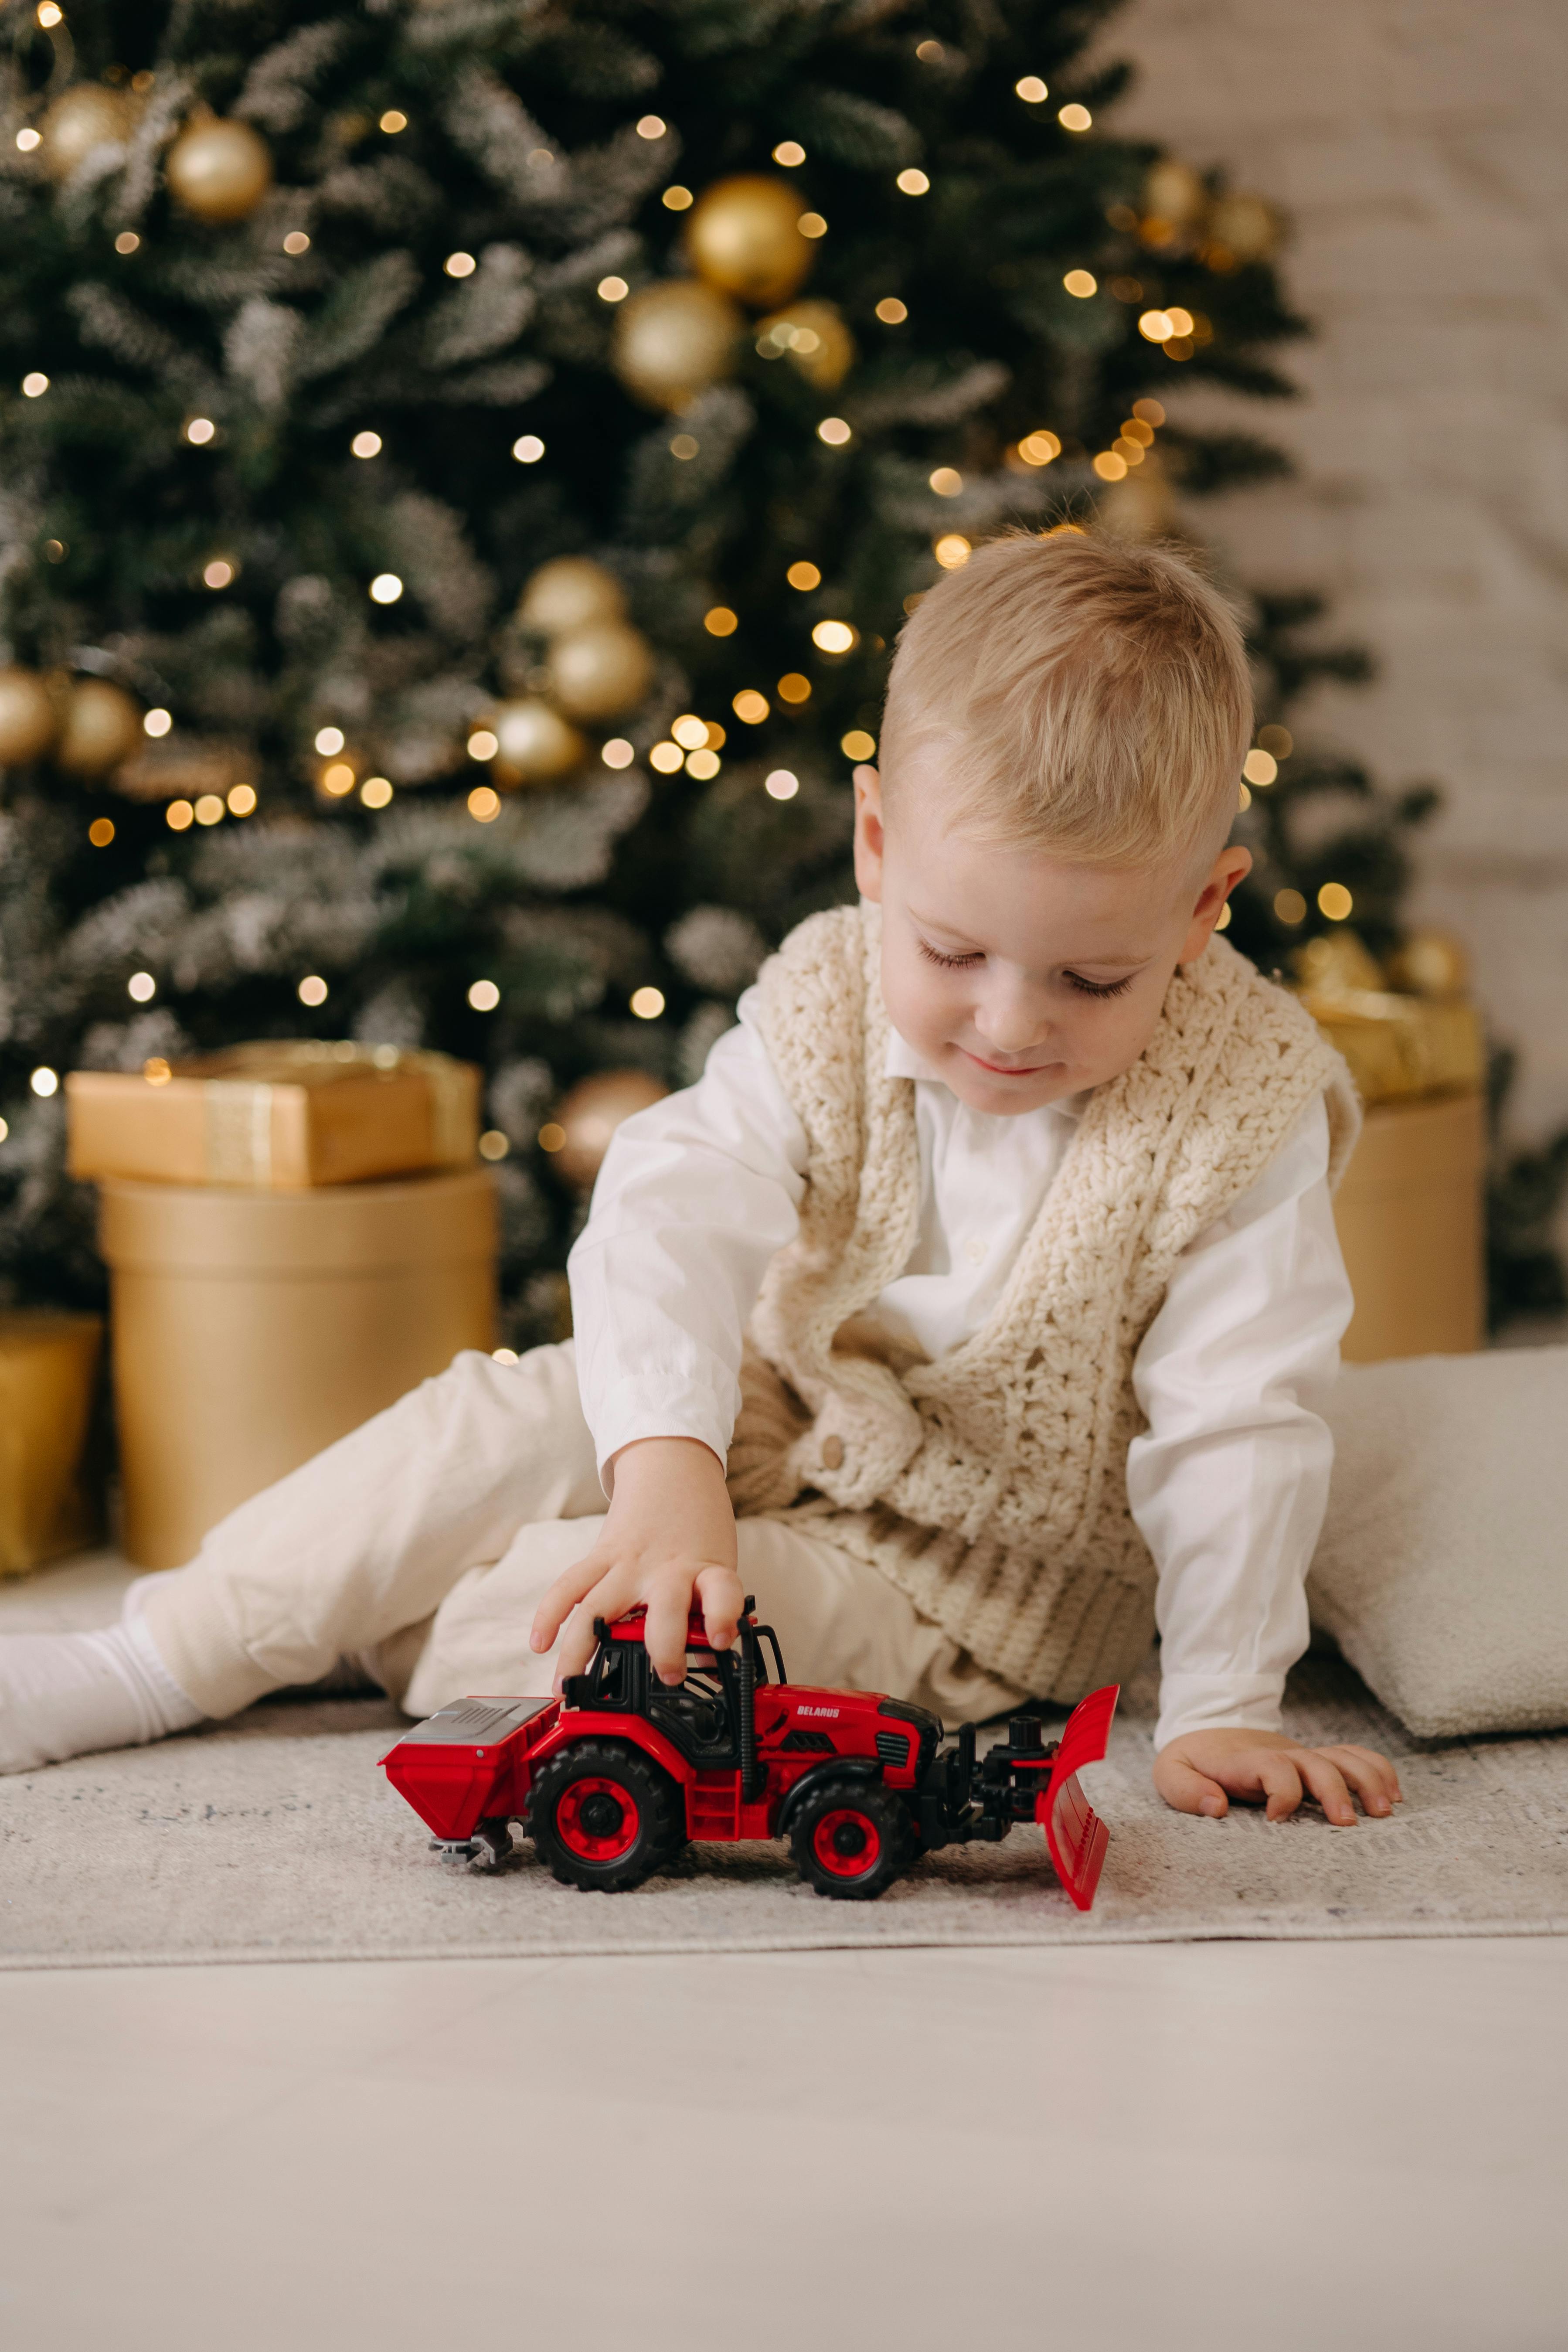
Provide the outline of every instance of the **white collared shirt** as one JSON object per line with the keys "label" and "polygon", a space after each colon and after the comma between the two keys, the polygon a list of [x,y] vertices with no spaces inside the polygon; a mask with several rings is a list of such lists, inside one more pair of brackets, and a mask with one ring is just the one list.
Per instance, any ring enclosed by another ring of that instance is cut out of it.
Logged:
{"label": "white collared shirt", "polygon": [[[1309,1108],[1262,1177],[1185,1250],[1134,1360],[1133,1388],[1148,1426],[1129,1448],[1129,1505],[1156,1563],[1163,1677],[1159,1745],[1185,1730],[1226,1726],[1277,1729],[1285,1676],[1309,1638],[1303,1584],[1326,1505],[1332,1443],[1321,1413],[1352,1303],[1333,1227],[1327,1181],[1329,1124],[1321,1097]],[[602,1469],[626,1444],[662,1434],[699,1438],[725,1459],[738,1411],[742,1337],[770,1258],[796,1235],[807,1139],[773,1066],[749,991],[698,1084],[628,1118],[615,1134],[569,1265],[582,1401]],[[970,1110],[894,1032],[886,1067],[913,1080],[921,1187],[918,1236],[903,1273],[882,1291],[874,1311],[931,1360],[976,1330],[992,1310],[1071,1142],[1082,1097],[1011,1117]]]}

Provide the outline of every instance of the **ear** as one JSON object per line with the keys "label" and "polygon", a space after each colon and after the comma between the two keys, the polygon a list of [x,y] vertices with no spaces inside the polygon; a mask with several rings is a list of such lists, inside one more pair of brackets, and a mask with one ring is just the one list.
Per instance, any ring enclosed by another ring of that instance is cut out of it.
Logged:
{"label": "ear", "polygon": [[1251,851],[1240,845],[1230,845],[1220,853],[1205,881],[1194,903],[1189,926],[1177,959],[1182,965],[1194,961],[1206,947],[1228,898],[1251,869],[1254,861]]}
{"label": "ear", "polygon": [[873,903],[880,903],[882,893],[882,873],[885,845],[879,772],[873,767],[863,764],[853,769],[855,803],[854,868],[860,897]]}

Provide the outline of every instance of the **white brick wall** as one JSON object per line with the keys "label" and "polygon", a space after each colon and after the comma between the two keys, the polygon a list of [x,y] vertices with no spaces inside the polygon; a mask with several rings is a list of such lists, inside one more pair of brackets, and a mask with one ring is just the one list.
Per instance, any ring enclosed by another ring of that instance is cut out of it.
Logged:
{"label": "white brick wall", "polygon": [[1469,942],[1489,1016],[1525,1054],[1512,1123],[1527,1135],[1568,1118],[1568,5],[1551,0],[1136,0],[1112,24],[1106,47],[1136,62],[1140,79],[1116,122],[1163,138],[1201,167],[1215,163],[1285,206],[1295,226],[1283,260],[1288,289],[1320,332],[1285,360],[1306,397],[1250,416],[1297,456],[1300,480],[1212,503],[1199,513],[1258,582],[1322,585],[1342,632],[1366,640],[1382,664],[1372,688],[1325,691],[1311,710],[1313,729],[1360,752],[1387,780],[1431,777],[1446,788],[1446,811],[1424,839],[1416,912],[1455,929]]}

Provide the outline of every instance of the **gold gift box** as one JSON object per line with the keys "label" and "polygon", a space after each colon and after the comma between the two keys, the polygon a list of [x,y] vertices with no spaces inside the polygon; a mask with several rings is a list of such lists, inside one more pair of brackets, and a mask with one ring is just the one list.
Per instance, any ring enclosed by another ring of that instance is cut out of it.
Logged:
{"label": "gold gift box", "polygon": [[20,1574],[92,1540],[100,1533],[98,1506],[82,1475],[103,1339],[103,1319],[95,1314],[18,1310],[0,1313],[0,1575]]}
{"label": "gold gift box", "polygon": [[71,1175],[269,1190],[297,1190],[473,1164],[478,1145],[480,1075],[477,1068],[437,1053],[328,1042],[261,1042],[172,1065],[155,1058],[139,1074],[86,1071],[68,1075],[68,1160]]}
{"label": "gold gift box", "polygon": [[1486,1074],[1486,1041],[1479,1014],[1462,992],[1466,975],[1462,949],[1441,933],[1418,933],[1396,960],[1396,976],[1427,974],[1431,983],[1422,992],[1389,989],[1382,968],[1354,933],[1342,931],[1309,941],[1295,957],[1300,998],[1331,1044],[1343,1055],[1363,1101],[1367,1106],[1483,1088]]}
{"label": "gold gift box", "polygon": [[168,1569],[192,1559],[208,1528],[241,1503],[447,1367],[458,1351],[493,1347],[497,1220],[495,1176],[483,1166],[399,1181],[270,1191],[105,1180],[100,1196],[100,1244],[110,1276],[113,1376],[123,1504],[121,1541],[126,1556],[142,1568]]}
{"label": "gold gift box", "polygon": [[1302,1000],[1331,1044],[1343,1055],[1363,1102],[1369,1105],[1482,1087],[1486,1070],[1485,1041],[1479,1013],[1468,1002],[1438,1002],[1382,991],[1363,990],[1325,996],[1308,991]]}

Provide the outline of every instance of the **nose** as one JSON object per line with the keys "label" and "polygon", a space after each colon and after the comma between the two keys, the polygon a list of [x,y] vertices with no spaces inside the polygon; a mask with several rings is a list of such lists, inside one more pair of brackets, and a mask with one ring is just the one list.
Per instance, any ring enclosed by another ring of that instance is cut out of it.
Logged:
{"label": "nose", "polygon": [[973,1016],[977,1033],[1000,1058],[1026,1055],[1043,1046],[1050,1032],[1050,1019],[1042,997],[1025,983],[999,979],[976,1006]]}

